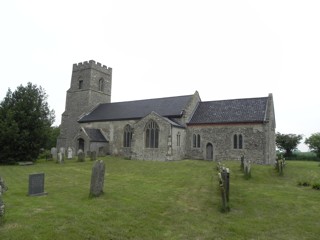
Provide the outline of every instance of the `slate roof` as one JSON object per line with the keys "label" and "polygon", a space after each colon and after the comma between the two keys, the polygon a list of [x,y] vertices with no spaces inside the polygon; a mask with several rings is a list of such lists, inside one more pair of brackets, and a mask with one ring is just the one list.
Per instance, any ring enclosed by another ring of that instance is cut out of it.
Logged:
{"label": "slate roof", "polygon": [[107,142],[107,141],[103,134],[102,134],[100,129],[95,129],[85,128],[85,130],[91,141],[96,142]]}
{"label": "slate roof", "polygon": [[200,102],[189,123],[188,124],[215,124],[222,123],[220,124],[231,123],[247,123],[262,122],[265,120],[265,116],[267,108],[267,103],[268,99],[266,96],[261,98],[256,98],[238,99],[228,100],[214,101]]}
{"label": "slate roof", "polygon": [[181,116],[182,112],[185,108],[193,95],[187,95],[183,96],[152,99],[122,102],[110,103],[106,103],[98,105],[95,109],[88,114],[82,117],[78,122],[108,121],[122,120],[135,119],[140,119],[144,117],[153,111],[164,117],[177,117]]}

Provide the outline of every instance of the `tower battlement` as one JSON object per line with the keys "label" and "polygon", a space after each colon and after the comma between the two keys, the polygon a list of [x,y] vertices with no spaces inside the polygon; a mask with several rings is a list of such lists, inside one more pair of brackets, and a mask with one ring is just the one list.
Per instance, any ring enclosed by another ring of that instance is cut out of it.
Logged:
{"label": "tower battlement", "polygon": [[104,72],[108,74],[112,74],[112,68],[101,64],[102,63],[96,62],[93,60],[89,60],[91,61],[87,61],[73,64],[73,72],[77,71],[91,68],[99,71]]}

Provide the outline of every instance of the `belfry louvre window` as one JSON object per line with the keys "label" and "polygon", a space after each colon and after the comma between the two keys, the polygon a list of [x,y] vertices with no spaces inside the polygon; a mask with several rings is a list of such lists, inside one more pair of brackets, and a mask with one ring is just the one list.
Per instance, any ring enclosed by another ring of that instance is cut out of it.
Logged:
{"label": "belfry louvre window", "polygon": [[104,79],[103,78],[99,80],[99,91],[103,91],[104,89]]}
{"label": "belfry louvre window", "polygon": [[193,134],[193,148],[200,148],[201,139],[200,134]]}
{"label": "belfry louvre window", "polygon": [[151,120],[147,123],[145,133],[145,144],[146,148],[158,148],[159,146],[159,128],[156,122]]}
{"label": "belfry louvre window", "polygon": [[83,88],[83,80],[80,79],[79,82],[79,87],[78,85],[79,89],[81,89]]}
{"label": "belfry louvre window", "polygon": [[131,147],[132,136],[133,130],[130,126],[131,125],[126,125],[124,129],[123,145],[123,146],[128,148]]}
{"label": "belfry louvre window", "polygon": [[243,138],[242,134],[234,134],[233,139],[233,148],[236,149],[242,149],[243,147]]}

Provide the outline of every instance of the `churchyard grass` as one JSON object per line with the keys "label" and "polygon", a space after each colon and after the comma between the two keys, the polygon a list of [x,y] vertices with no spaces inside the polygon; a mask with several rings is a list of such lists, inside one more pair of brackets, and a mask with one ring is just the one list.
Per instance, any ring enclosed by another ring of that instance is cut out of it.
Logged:
{"label": "churchyard grass", "polygon": [[[318,162],[296,161],[287,162],[283,176],[279,176],[272,166],[252,165],[251,179],[245,179],[240,168],[240,162],[230,161],[223,162],[230,170],[230,212],[224,214],[221,210],[221,197],[219,191],[215,162],[188,160],[172,162],[133,161],[112,157],[104,157],[106,172],[104,186],[104,194],[96,198],[89,198],[90,181],[93,161],[79,162],[67,159],[64,164],[57,164],[52,161],[42,161],[30,166],[0,166],[0,174],[4,179],[9,189],[3,196],[6,207],[5,221],[0,228],[0,239],[42,239],[158,239],[305,239],[318,239],[320,235],[320,191],[307,187],[298,186],[299,181],[307,180],[312,183],[320,181],[320,167]],[[42,196],[28,196],[28,174],[45,172],[45,191],[49,194]]]}

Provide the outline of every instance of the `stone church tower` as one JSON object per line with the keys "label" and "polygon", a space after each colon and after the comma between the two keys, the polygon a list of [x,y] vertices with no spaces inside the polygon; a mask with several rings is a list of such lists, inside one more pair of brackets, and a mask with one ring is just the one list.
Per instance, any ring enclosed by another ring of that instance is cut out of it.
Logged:
{"label": "stone church tower", "polygon": [[60,130],[60,134],[57,141],[57,148],[59,149],[62,147],[66,149],[69,147],[75,147],[73,139],[79,130],[79,125],[77,120],[94,108],[100,103],[111,103],[112,69],[92,60],[88,62],[79,63],[73,65],[71,84],[69,90],[67,90],[65,110],[62,116]]}

